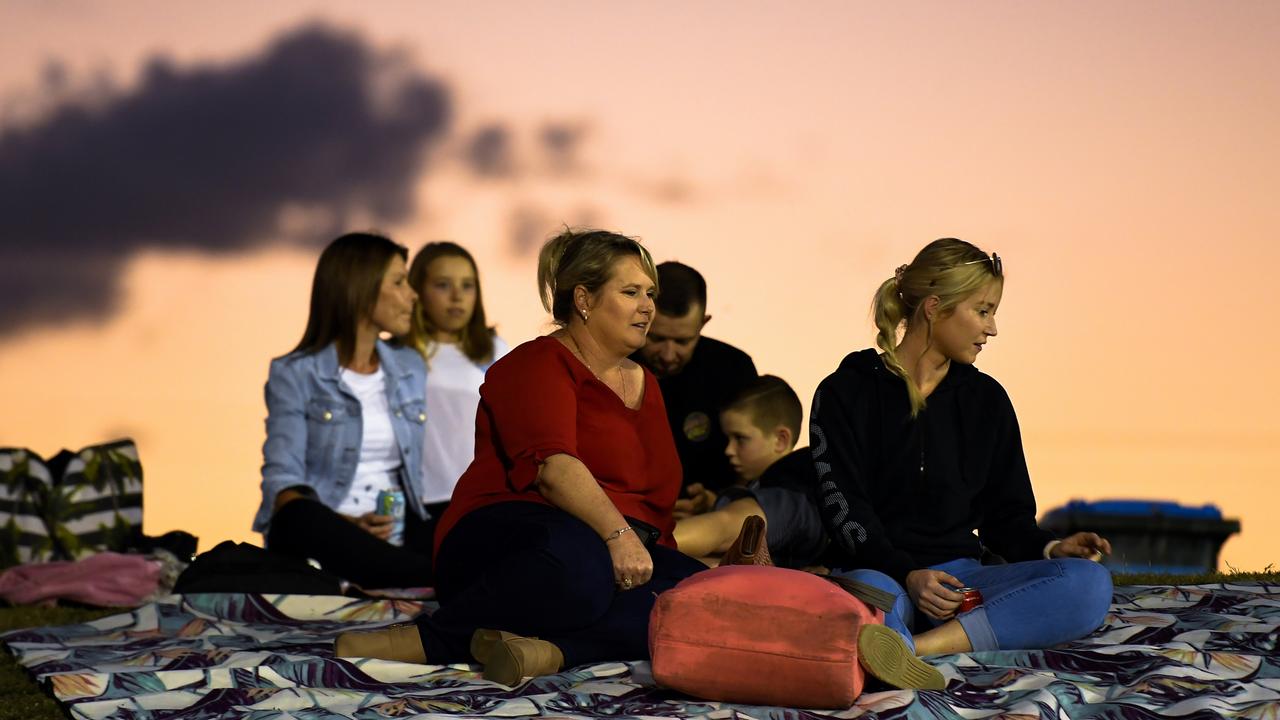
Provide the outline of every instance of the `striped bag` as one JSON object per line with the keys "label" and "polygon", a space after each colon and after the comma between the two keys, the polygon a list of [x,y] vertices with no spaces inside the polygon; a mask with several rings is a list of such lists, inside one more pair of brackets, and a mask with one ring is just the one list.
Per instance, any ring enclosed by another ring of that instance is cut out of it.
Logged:
{"label": "striped bag", "polygon": [[102,550],[124,551],[141,535],[143,506],[142,470],[134,442],[126,439],[85,448],[74,454],[64,450],[48,461],[26,449],[0,449],[0,540],[0,566],[51,560],[76,560]]}
{"label": "striped bag", "polygon": [[52,479],[42,459],[25,449],[0,448],[0,568],[29,563],[53,560],[54,549],[42,511],[52,488]]}

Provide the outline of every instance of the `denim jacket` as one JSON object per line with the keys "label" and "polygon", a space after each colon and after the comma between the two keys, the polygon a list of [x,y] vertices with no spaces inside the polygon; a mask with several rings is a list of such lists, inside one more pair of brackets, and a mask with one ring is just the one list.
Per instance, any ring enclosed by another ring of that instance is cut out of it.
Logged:
{"label": "denim jacket", "polygon": [[[253,529],[266,535],[277,494],[286,488],[302,485],[309,487],[324,505],[335,509],[345,497],[354,480],[363,436],[361,402],[341,380],[336,345],[331,345],[315,354],[294,353],[272,360],[265,392],[267,409],[266,438],[263,448],[262,503],[254,519]],[[401,478],[407,508],[424,519],[426,514],[419,496],[425,416],[425,391],[426,367],[420,355],[412,348],[395,347],[379,340],[376,349],[385,378],[393,429],[401,453]]]}

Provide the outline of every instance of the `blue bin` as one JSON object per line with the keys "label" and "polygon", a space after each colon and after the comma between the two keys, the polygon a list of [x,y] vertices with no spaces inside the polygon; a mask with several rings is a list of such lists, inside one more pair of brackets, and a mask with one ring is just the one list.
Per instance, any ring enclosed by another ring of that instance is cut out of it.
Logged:
{"label": "blue bin", "polygon": [[1107,500],[1092,502],[1073,500],[1066,505],[1049,511],[1040,521],[1041,526],[1063,537],[1079,531],[1097,532],[1110,541],[1113,553],[1102,561],[1115,573],[1152,573],[1193,574],[1217,571],[1219,551],[1226,539],[1241,530],[1240,521],[1224,518],[1216,505],[1186,506],[1170,501],[1140,500]]}

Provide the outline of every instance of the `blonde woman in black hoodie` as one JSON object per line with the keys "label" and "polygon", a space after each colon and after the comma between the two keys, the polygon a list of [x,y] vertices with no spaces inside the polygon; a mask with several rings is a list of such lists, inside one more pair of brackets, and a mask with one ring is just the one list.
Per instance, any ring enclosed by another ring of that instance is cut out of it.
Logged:
{"label": "blonde woman in black hoodie", "polygon": [[[995,320],[1004,282],[1001,259],[959,239],[945,238],[930,243],[880,287],[873,301],[879,348],[852,353],[820,384],[811,409],[811,442],[825,524],[840,558],[833,573],[896,593],[897,601],[882,627],[865,628],[858,640],[865,667],[879,678],[899,687],[943,687],[941,676],[915,656],[986,650],[1042,648],[1081,637],[1100,626],[1109,606],[1112,588],[1109,572],[1094,561],[1110,551],[1109,542],[1093,533],[1079,533],[1060,540],[1036,525],[1036,508],[1013,406],[1000,383],[972,366],[997,330]],[[976,588],[985,602],[962,612],[963,588]]]}

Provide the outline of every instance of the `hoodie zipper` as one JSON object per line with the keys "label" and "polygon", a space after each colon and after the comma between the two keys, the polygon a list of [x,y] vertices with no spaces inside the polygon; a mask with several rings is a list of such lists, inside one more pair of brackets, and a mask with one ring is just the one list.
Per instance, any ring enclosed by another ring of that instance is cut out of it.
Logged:
{"label": "hoodie zipper", "polygon": [[920,429],[920,478],[923,484],[925,477],[925,452],[927,432],[927,425],[922,417],[917,419],[921,422]]}

